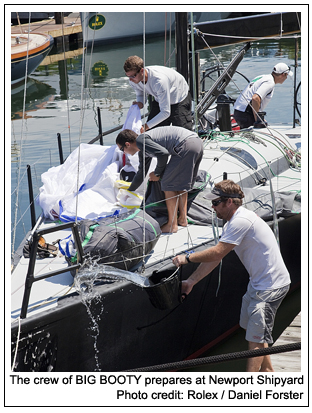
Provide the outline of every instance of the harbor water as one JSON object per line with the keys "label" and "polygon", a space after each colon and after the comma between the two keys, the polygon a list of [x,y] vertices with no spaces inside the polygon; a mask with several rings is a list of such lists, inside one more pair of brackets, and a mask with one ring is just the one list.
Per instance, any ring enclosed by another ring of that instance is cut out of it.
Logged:
{"label": "harbor water", "polygon": [[[24,93],[24,82],[12,88],[11,93],[11,248],[12,254],[16,250],[31,227],[26,168],[27,164],[31,166],[34,195],[38,194],[41,185],[41,174],[60,162],[57,141],[57,134],[61,135],[64,159],[81,143],[86,143],[98,135],[97,107],[101,109],[102,130],[104,132],[123,124],[135,95],[123,70],[124,62],[129,55],[145,56],[145,64],[175,66],[174,39],[167,36],[166,43],[162,36],[152,40],[139,41],[107,46],[98,46],[83,55],[81,46],[75,45],[70,57],[53,50],[43,63],[27,80],[26,96]],[[237,70],[250,80],[258,75],[270,73],[277,62],[285,62],[294,72],[295,58],[295,40],[286,38],[281,40],[254,41]],[[277,85],[271,102],[267,108],[266,120],[271,124],[293,124],[294,78],[289,77],[282,85]],[[234,45],[199,52],[202,70],[218,63],[226,66],[240,49],[242,45]],[[226,91],[231,98],[235,99],[248,82],[243,76],[237,73],[234,77],[235,84],[228,85]],[[298,66],[296,72],[297,86],[301,80],[301,59],[299,38]],[[118,131],[104,137],[104,145],[114,144]],[[36,217],[41,213],[40,208],[36,204]],[[208,79],[205,90],[209,88]],[[298,99],[301,104],[299,90]],[[301,119],[296,112],[296,118]]]}

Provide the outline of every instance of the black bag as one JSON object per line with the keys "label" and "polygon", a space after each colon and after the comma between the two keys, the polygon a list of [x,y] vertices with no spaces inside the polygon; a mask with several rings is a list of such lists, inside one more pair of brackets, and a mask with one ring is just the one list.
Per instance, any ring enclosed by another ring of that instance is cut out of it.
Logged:
{"label": "black bag", "polygon": [[[158,222],[149,215],[140,209],[135,209],[120,215],[115,219],[111,218],[96,221],[86,220],[82,221],[79,226],[79,232],[83,248],[84,256],[90,256],[100,264],[104,263],[120,269],[129,270],[141,261],[143,257],[143,253],[148,254],[153,248],[157,242],[161,234],[161,230]],[[76,261],[73,258],[72,263]],[[145,240],[143,234],[145,232]]]}

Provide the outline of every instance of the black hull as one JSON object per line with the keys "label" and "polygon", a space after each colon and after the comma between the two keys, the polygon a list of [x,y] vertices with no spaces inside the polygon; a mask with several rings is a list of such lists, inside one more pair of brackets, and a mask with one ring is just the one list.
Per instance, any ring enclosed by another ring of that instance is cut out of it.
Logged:
{"label": "black hull", "polygon": [[[219,286],[219,267],[197,285],[187,299],[181,304],[172,309],[161,311],[153,306],[146,291],[129,282],[97,285],[96,289],[102,300],[93,300],[91,306],[92,313],[96,318],[98,330],[91,329],[93,324],[80,297],[76,294],[66,297],[58,302],[57,308],[22,320],[16,360],[15,371],[57,371],[61,372],[116,371],[121,371],[162,364],[199,356],[210,347],[215,346],[238,328],[241,300],[248,283],[248,275],[235,253],[231,252],[222,262],[221,281]],[[301,214],[279,222],[279,232],[282,255],[291,275],[291,291],[300,287],[301,271]],[[16,350],[16,339],[18,335],[18,325],[12,327],[12,363]],[[187,278],[193,271],[196,264],[190,264],[182,268],[182,279]],[[151,272],[167,263],[164,261],[145,270]],[[199,248],[207,248],[209,243]],[[171,266],[171,258],[166,261]]]}
{"label": "black hull", "polygon": [[[208,22],[198,23],[194,25],[201,33],[208,34],[203,37],[210,47],[214,47],[250,41],[259,38],[272,37],[281,35],[281,18],[283,22],[283,35],[294,33],[299,33],[301,29],[301,13],[287,12],[285,13],[269,13],[251,16]],[[201,36],[195,36],[194,43],[195,50],[199,50],[207,48],[206,44],[203,40]]]}

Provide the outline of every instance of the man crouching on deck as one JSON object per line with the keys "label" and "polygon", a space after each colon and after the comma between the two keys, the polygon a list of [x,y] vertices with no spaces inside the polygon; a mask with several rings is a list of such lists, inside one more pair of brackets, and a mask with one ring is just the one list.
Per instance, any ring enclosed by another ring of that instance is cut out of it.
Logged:
{"label": "man crouching on deck", "polygon": [[[205,198],[210,199],[214,210],[218,218],[227,221],[223,228],[223,232],[218,244],[206,250],[185,255],[179,255],[173,258],[173,262],[177,267],[188,262],[201,263],[190,277],[182,283],[182,294],[189,294],[195,284],[209,274],[233,248],[249,274],[249,282],[246,293],[243,297],[241,309],[240,324],[246,331],[246,339],[249,343],[249,350],[264,348],[273,342],[272,333],[276,311],[289,290],[290,277],[281,255],[277,242],[271,229],[265,222],[252,211],[241,206],[244,195],[239,185],[230,180],[224,180],[216,185]],[[273,372],[270,355],[247,358],[247,372]]]}
{"label": "man crouching on deck", "polygon": [[[168,222],[161,227],[162,233],[176,233],[178,230],[178,225],[183,226],[187,226],[187,192],[192,189],[195,182],[200,162],[203,155],[203,146],[202,141],[195,132],[176,126],[163,126],[148,131],[138,136],[136,133],[131,130],[126,129],[119,133],[116,139],[116,143],[121,151],[127,154],[132,155],[139,151],[139,168],[128,190],[135,191],[141,184],[148,171],[153,157],[157,157],[157,164],[155,170],[149,174],[149,181],[157,181],[161,180],[161,188],[165,195],[168,214]],[[143,151],[145,148],[145,173],[143,173]],[[168,158],[171,154],[170,160],[167,165]]]}

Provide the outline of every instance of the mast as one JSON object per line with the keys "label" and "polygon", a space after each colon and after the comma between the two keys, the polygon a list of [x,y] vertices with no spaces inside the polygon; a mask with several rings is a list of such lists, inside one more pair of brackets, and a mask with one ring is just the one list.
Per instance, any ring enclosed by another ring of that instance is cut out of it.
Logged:
{"label": "mast", "polygon": [[187,12],[176,12],[175,15],[176,37],[175,36],[176,50],[176,63],[177,71],[184,76],[188,84],[189,82],[188,59],[188,54],[189,52],[188,47],[188,43],[187,26],[188,28]]}

